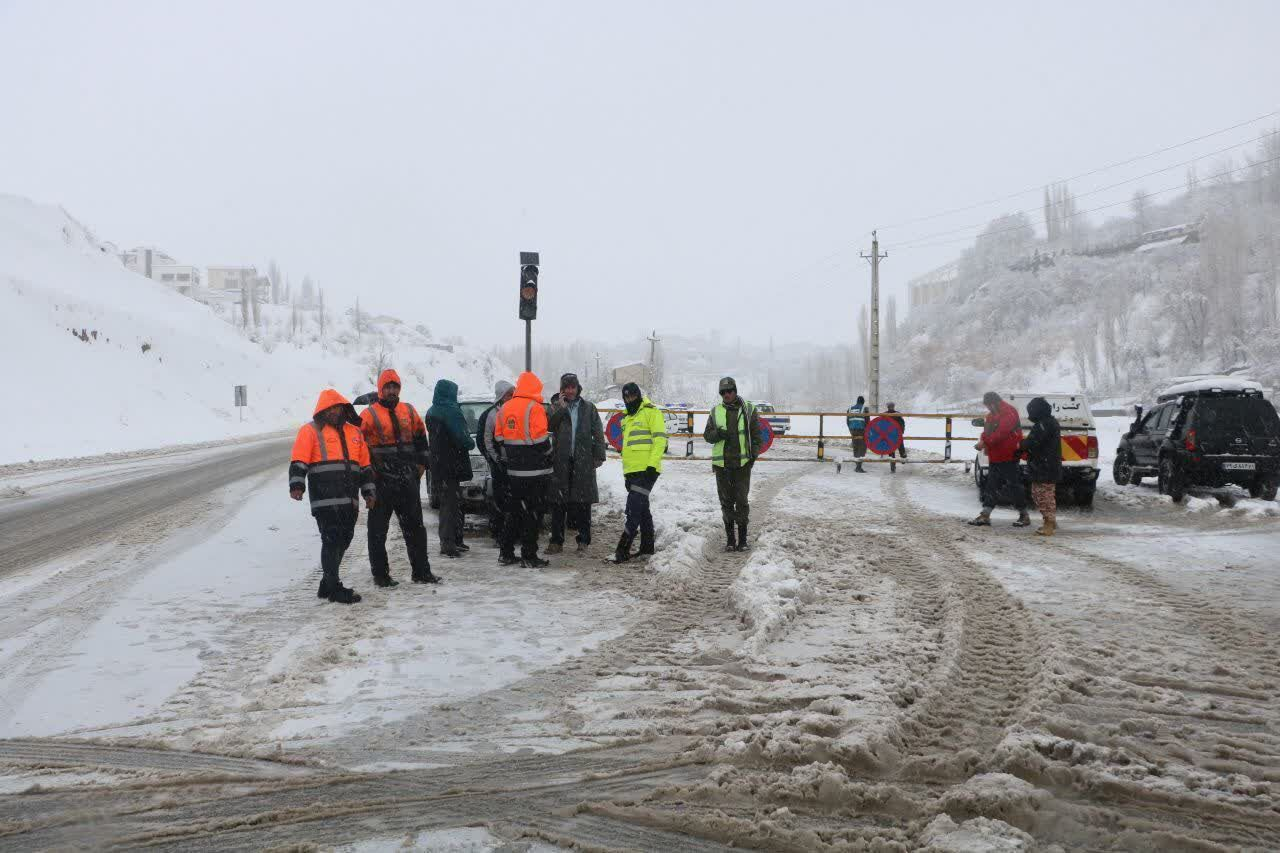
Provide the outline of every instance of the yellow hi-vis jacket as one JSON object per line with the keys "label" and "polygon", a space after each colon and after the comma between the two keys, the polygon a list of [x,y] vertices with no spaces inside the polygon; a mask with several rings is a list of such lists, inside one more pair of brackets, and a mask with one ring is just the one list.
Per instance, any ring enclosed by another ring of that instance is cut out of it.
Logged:
{"label": "yellow hi-vis jacket", "polygon": [[624,474],[642,472],[651,466],[661,473],[663,457],[668,442],[663,413],[646,398],[642,398],[641,403],[635,414],[624,414],[622,421],[622,445],[621,454]]}

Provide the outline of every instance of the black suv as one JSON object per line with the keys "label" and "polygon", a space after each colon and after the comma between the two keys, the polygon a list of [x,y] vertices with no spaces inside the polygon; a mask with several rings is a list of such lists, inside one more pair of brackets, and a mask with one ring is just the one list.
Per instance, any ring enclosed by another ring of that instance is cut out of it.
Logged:
{"label": "black suv", "polygon": [[1137,407],[1137,418],[1119,444],[1112,474],[1117,485],[1138,485],[1145,476],[1157,476],[1160,493],[1169,495],[1175,502],[1182,502],[1187,486],[1222,486],[1230,483],[1247,487],[1252,497],[1275,500],[1280,479],[1280,419],[1274,406],[1256,390],[1206,389],[1158,396],[1156,405],[1143,414],[1142,407]]}

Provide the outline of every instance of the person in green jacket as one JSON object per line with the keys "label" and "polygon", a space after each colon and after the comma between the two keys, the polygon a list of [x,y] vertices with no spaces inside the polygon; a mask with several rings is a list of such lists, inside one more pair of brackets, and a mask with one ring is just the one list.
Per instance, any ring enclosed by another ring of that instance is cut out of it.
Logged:
{"label": "person in green jacket", "polygon": [[471,549],[463,542],[464,512],[461,503],[461,483],[470,481],[473,475],[469,453],[475,446],[458,401],[458,385],[450,380],[440,378],[435,385],[432,406],[428,409],[425,420],[429,438],[430,473],[433,479],[432,487],[440,496],[438,531],[441,555],[455,559]]}
{"label": "person in green jacket", "polygon": [[732,377],[723,377],[718,385],[722,401],[713,407],[704,430],[704,440],[713,445],[712,462],[727,540],[725,551],[743,551],[747,549],[747,535],[749,520],[749,497],[751,469],[759,454],[763,441],[755,406],[738,395],[736,383]]}
{"label": "person in green jacket", "polygon": [[638,530],[642,541],[637,555],[650,555],[655,553],[655,531],[650,506],[650,495],[661,472],[663,456],[667,446],[667,436],[664,417],[661,411],[642,395],[641,390],[636,383],[627,383],[623,388],[623,401],[627,410],[622,419],[622,463],[627,495],[624,531],[617,546],[614,561],[620,563],[631,559],[630,547]]}

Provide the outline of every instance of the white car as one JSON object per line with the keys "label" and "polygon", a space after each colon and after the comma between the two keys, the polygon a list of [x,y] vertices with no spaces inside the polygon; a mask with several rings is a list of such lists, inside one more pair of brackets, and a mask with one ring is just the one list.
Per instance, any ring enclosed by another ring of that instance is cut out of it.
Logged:
{"label": "white car", "polygon": [[[1061,428],[1062,466],[1063,476],[1056,490],[1059,503],[1091,508],[1099,474],[1097,429],[1087,399],[1080,394],[1018,393],[1003,396],[1019,413],[1024,434],[1032,426],[1026,414],[1026,405],[1036,397],[1043,397],[1049,404]],[[975,463],[975,481],[980,493],[985,489],[989,461],[984,451],[979,451]],[[1024,459],[1021,463],[1025,483],[1026,479],[1026,463]],[[982,420],[974,419],[974,426],[982,427]]]}

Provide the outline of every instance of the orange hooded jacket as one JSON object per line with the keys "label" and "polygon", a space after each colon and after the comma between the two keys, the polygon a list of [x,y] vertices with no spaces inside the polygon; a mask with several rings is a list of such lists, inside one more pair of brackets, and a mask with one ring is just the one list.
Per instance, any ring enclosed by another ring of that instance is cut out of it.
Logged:
{"label": "orange hooded jacket", "polygon": [[[392,410],[379,400],[368,405],[360,416],[360,429],[371,450],[374,468],[379,475],[408,481],[417,479],[416,466],[428,466],[428,441],[424,422],[412,405],[401,399]],[[399,375],[391,368],[380,373],[378,381],[379,393],[390,381],[402,386]]]}
{"label": "orange hooded jacket", "polygon": [[519,375],[512,398],[503,405],[495,422],[494,439],[509,476],[522,478],[549,477],[553,470],[551,451],[552,446],[546,411],[542,396],[543,384],[532,371]]}
{"label": "orange hooded jacket", "polygon": [[[358,494],[373,496],[375,492],[369,451],[360,430],[351,421],[355,420],[355,409],[337,390],[327,389],[320,394],[311,421],[300,428],[294,443],[289,471],[289,488],[309,489],[312,514],[339,511],[349,508],[358,511]],[[321,413],[335,406],[345,407],[346,420],[337,427],[325,422]]]}

